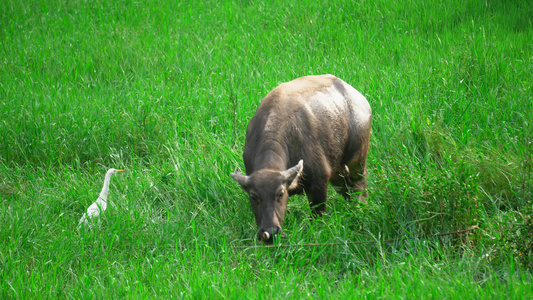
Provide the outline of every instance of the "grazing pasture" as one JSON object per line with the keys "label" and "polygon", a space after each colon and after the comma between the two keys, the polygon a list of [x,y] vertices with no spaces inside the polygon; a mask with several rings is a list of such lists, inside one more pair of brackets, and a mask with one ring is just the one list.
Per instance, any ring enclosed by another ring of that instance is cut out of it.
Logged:
{"label": "grazing pasture", "polygon": [[[533,6],[527,1],[413,1],[213,1],[61,1],[0,1],[0,299],[62,298],[327,298],[529,298],[533,293],[533,112]],[[306,196],[290,197],[283,227],[288,236],[267,247],[255,239],[256,224],[247,197],[228,175],[237,167],[243,168],[242,155],[247,125],[263,97],[279,83],[312,74],[334,74],[361,92],[372,106],[372,134],[368,159],[368,204],[348,202],[330,188],[324,217],[311,221]],[[100,192],[103,176],[109,167],[128,170],[111,181],[108,198],[117,208],[108,207],[98,227],[77,229],[79,219]],[[477,224],[477,228],[466,233],[436,237],[432,235],[466,229]]]}

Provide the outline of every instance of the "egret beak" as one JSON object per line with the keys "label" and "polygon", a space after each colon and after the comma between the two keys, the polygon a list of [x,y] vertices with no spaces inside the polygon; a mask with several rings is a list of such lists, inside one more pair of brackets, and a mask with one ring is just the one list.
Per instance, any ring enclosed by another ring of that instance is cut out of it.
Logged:
{"label": "egret beak", "polygon": [[125,170],[116,170],[116,172],[125,172]]}

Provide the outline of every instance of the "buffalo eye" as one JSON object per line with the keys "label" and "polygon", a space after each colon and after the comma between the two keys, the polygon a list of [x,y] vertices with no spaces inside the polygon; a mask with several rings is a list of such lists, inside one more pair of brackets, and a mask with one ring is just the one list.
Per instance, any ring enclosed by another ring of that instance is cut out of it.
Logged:
{"label": "buffalo eye", "polygon": [[260,198],[256,195],[251,194],[250,197],[250,201],[251,203],[256,205],[260,203]]}
{"label": "buffalo eye", "polygon": [[283,198],[285,192],[282,188],[276,195],[276,199],[277,201],[281,201]]}

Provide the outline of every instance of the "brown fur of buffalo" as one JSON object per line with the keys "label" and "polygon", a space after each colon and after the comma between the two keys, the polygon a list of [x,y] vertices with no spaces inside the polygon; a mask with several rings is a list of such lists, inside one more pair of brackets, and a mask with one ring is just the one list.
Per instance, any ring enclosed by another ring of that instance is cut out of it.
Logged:
{"label": "brown fur of buffalo", "polygon": [[332,184],[345,198],[349,198],[352,191],[358,193],[359,200],[366,203],[366,159],[368,155],[372,114],[370,106],[364,96],[342,80],[332,75],[302,77],[280,85],[269,93],[262,101],[248,125],[243,157],[247,175],[243,175],[236,169],[231,176],[249,196],[251,205],[259,229],[257,239],[271,241],[273,236],[281,232],[281,226],[287,209],[287,200],[290,195],[306,192],[314,216],[318,216],[324,213],[328,182]]}

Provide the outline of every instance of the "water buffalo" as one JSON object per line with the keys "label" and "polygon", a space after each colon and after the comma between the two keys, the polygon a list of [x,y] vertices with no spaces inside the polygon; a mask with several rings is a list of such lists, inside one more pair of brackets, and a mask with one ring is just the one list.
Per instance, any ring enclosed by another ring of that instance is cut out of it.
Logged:
{"label": "water buffalo", "polygon": [[371,107],[363,95],[344,81],[332,75],[319,75],[302,77],[280,85],[265,96],[248,125],[243,157],[247,175],[241,174],[237,169],[230,175],[248,195],[259,230],[257,234],[258,239],[270,243],[273,237],[281,232],[281,225],[285,215],[288,197],[294,194],[306,193],[314,216],[319,216],[325,211],[328,181],[347,199],[351,192],[359,192],[358,199],[366,204],[366,162],[371,131]]}

